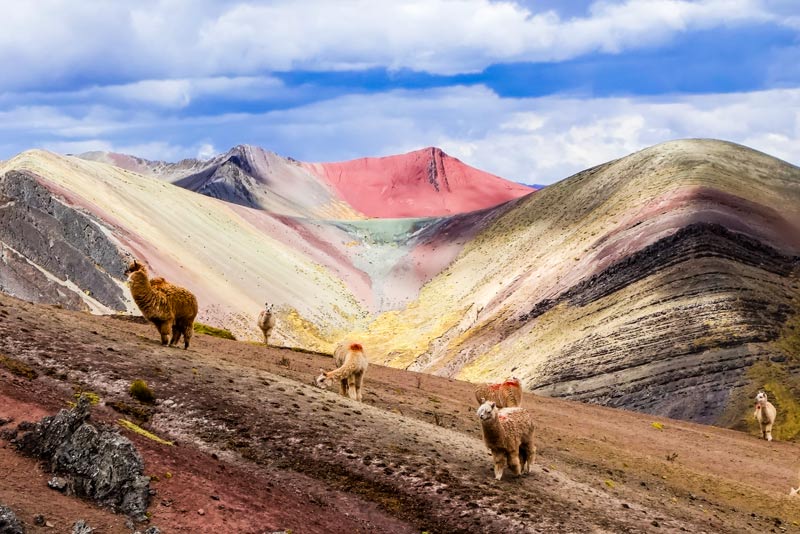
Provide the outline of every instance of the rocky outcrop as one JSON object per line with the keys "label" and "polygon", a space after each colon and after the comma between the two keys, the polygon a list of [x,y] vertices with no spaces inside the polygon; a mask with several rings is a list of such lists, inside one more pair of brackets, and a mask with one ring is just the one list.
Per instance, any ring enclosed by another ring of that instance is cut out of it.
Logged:
{"label": "rocky outcrop", "polygon": [[144,520],[149,498],[149,478],[145,476],[142,458],[128,439],[114,431],[99,429],[87,422],[90,415],[90,400],[82,396],[73,410],[61,410],[58,414],[44,418],[13,441],[16,447],[26,454],[45,460],[48,464],[50,471],[65,479],[64,489],[68,493],[97,502],[139,520]]}
{"label": "rocky outcrop", "polygon": [[125,260],[122,253],[96,220],[64,203],[36,180],[35,176],[27,172],[11,171],[0,177],[0,291],[38,303],[57,303],[69,309],[91,309],[82,295],[88,295],[111,310],[126,310],[124,294],[120,284],[124,279]]}
{"label": "rocky outcrop", "polygon": [[11,509],[5,506],[0,504],[0,534],[25,534],[25,530],[22,524]]}

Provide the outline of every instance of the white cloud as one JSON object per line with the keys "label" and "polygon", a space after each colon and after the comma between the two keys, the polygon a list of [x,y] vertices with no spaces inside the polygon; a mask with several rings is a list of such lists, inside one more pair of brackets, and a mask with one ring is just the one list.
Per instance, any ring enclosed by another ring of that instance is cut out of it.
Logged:
{"label": "white cloud", "polygon": [[650,97],[581,99],[551,96],[538,98],[503,98],[483,86],[474,86],[416,91],[395,91],[366,95],[350,95],[289,109],[257,114],[242,113],[184,118],[178,115],[147,113],[132,116],[107,108],[92,108],[83,115],[70,116],[52,107],[22,107],[0,114],[0,147],[7,151],[1,158],[34,146],[46,146],[60,151],[75,152],[93,149],[120,151],[152,159],[177,160],[188,157],[206,157],[240,143],[250,143],[306,161],[331,161],[394,154],[435,144],[469,164],[512,180],[534,183],[551,183],[584,169],[667,140],[691,137],[709,137],[739,142],[796,164],[800,163],[800,89],[773,90],[747,93]]}
{"label": "white cloud", "polygon": [[[523,4],[507,1],[471,0],[402,0],[380,3],[369,0],[343,0],[204,2],[185,0],[146,0],[136,3],[89,1],[43,0],[35,2],[9,2],[3,6],[3,30],[0,34],[0,89],[36,88],[43,90],[72,79],[145,80],[258,76],[273,70],[356,70],[370,67],[403,68],[446,74],[479,71],[493,63],[517,61],[556,61],[596,51],[617,52],[662,42],[686,31],[766,21],[797,26],[782,3],[767,4],[756,0],[634,0],[592,3],[587,16],[561,18],[554,10],[534,12]],[[179,85],[159,85],[154,89],[172,106],[185,96]]]}

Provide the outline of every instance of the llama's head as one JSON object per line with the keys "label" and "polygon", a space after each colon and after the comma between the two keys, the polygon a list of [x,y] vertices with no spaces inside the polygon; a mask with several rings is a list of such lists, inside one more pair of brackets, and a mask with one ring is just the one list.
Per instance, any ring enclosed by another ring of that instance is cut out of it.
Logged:
{"label": "llama's head", "polygon": [[318,387],[325,389],[332,385],[332,380],[327,376],[326,372],[322,369],[320,369],[320,374],[315,379],[314,384]]}
{"label": "llama's head", "polygon": [[767,396],[765,392],[761,391],[759,391],[756,396],[755,399],[757,405],[759,405],[767,402]]}
{"label": "llama's head", "polygon": [[265,303],[265,311],[269,312],[270,314],[273,310],[273,304],[267,303]]}
{"label": "llama's head", "polygon": [[136,260],[134,259],[128,266],[125,271],[124,273],[126,276],[134,272],[141,271],[139,270],[146,271],[145,267]]}
{"label": "llama's head", "polygon": [[487,421],[491,419],[496,416],[497,411],[496,403],[492,401],[484,401],[481,405],[477,410],[477,414],[479,418],[483,421]]}

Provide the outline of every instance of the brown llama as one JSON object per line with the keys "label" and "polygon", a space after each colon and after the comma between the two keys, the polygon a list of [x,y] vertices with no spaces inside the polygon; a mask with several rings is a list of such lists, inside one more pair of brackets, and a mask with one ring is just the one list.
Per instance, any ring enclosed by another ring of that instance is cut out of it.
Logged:
{"label": "brown llama", "polygon": [[152,322],[160,333],[162,345],[175,346],[182,335],[184,339],[184,348],[187,350],[193,333],[193,323],[198,311],[198,306],[196,298],[191,292],[184,288],[172,284],[160,277],[149,279],[147,269],[135,259],[124,272],[128,275],[130,289],[134,300],[145,318]]}
{"label": "brown llama", "polygon": [[265,308],[260,312],[257,323],[264,336],[264,341],[265,345],[268,345],[268,341],[270,334],[276,323],[273,313],[273,305],[269,303],[265,303]]}

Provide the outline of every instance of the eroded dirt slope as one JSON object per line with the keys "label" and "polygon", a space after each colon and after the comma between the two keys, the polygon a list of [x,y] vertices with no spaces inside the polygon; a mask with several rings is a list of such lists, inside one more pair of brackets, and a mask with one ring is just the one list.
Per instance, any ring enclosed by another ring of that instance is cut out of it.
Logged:
{"label": "eroded dirt slope", "polygon": [[[752,435],[666,419],[657,419],[625,411],[527,395],[524,402],[539,420],[537,461],[530,475],[519,479],[509,474],[499,483],[492,478],[491,459],[481,441],[471,384],[373,365],[368,372],[364,403],[359,404],[309,385],[320,367],[333,368],[330,357],[197,335],[189,351],[160,347],[152,326],[120,318],[91,316],[0,296],[0,352],[6,358],[0,368],[0,418],[14,418],[4,428],[57,411],[79,390],[96,392],[101,400],[92,418],[103,425],[127,416],[174,445],[166,446],[125,431],[140,449],[153,480],[152,522],[167,532],[260,532],[284,529],[303,532],[737,532],[799,531],[800,502],[787,496],[790,485],[797,485],[798,444],[763,441]],[[97,523],[100,532],[129,532],[123,519],[47,489],[41,466],[17,454],[5,439],[0,442],[0,472],[7,473],[0,488],[0,502],[10,505],[35,533],[32,517],[39,512],[62,526],[84,517]],[[152,406],[142,405],[127,396],[127,386],[138,377],[151,384],[160,402]],[[36,371],[34,379],[11,373],[9,369]]]}

